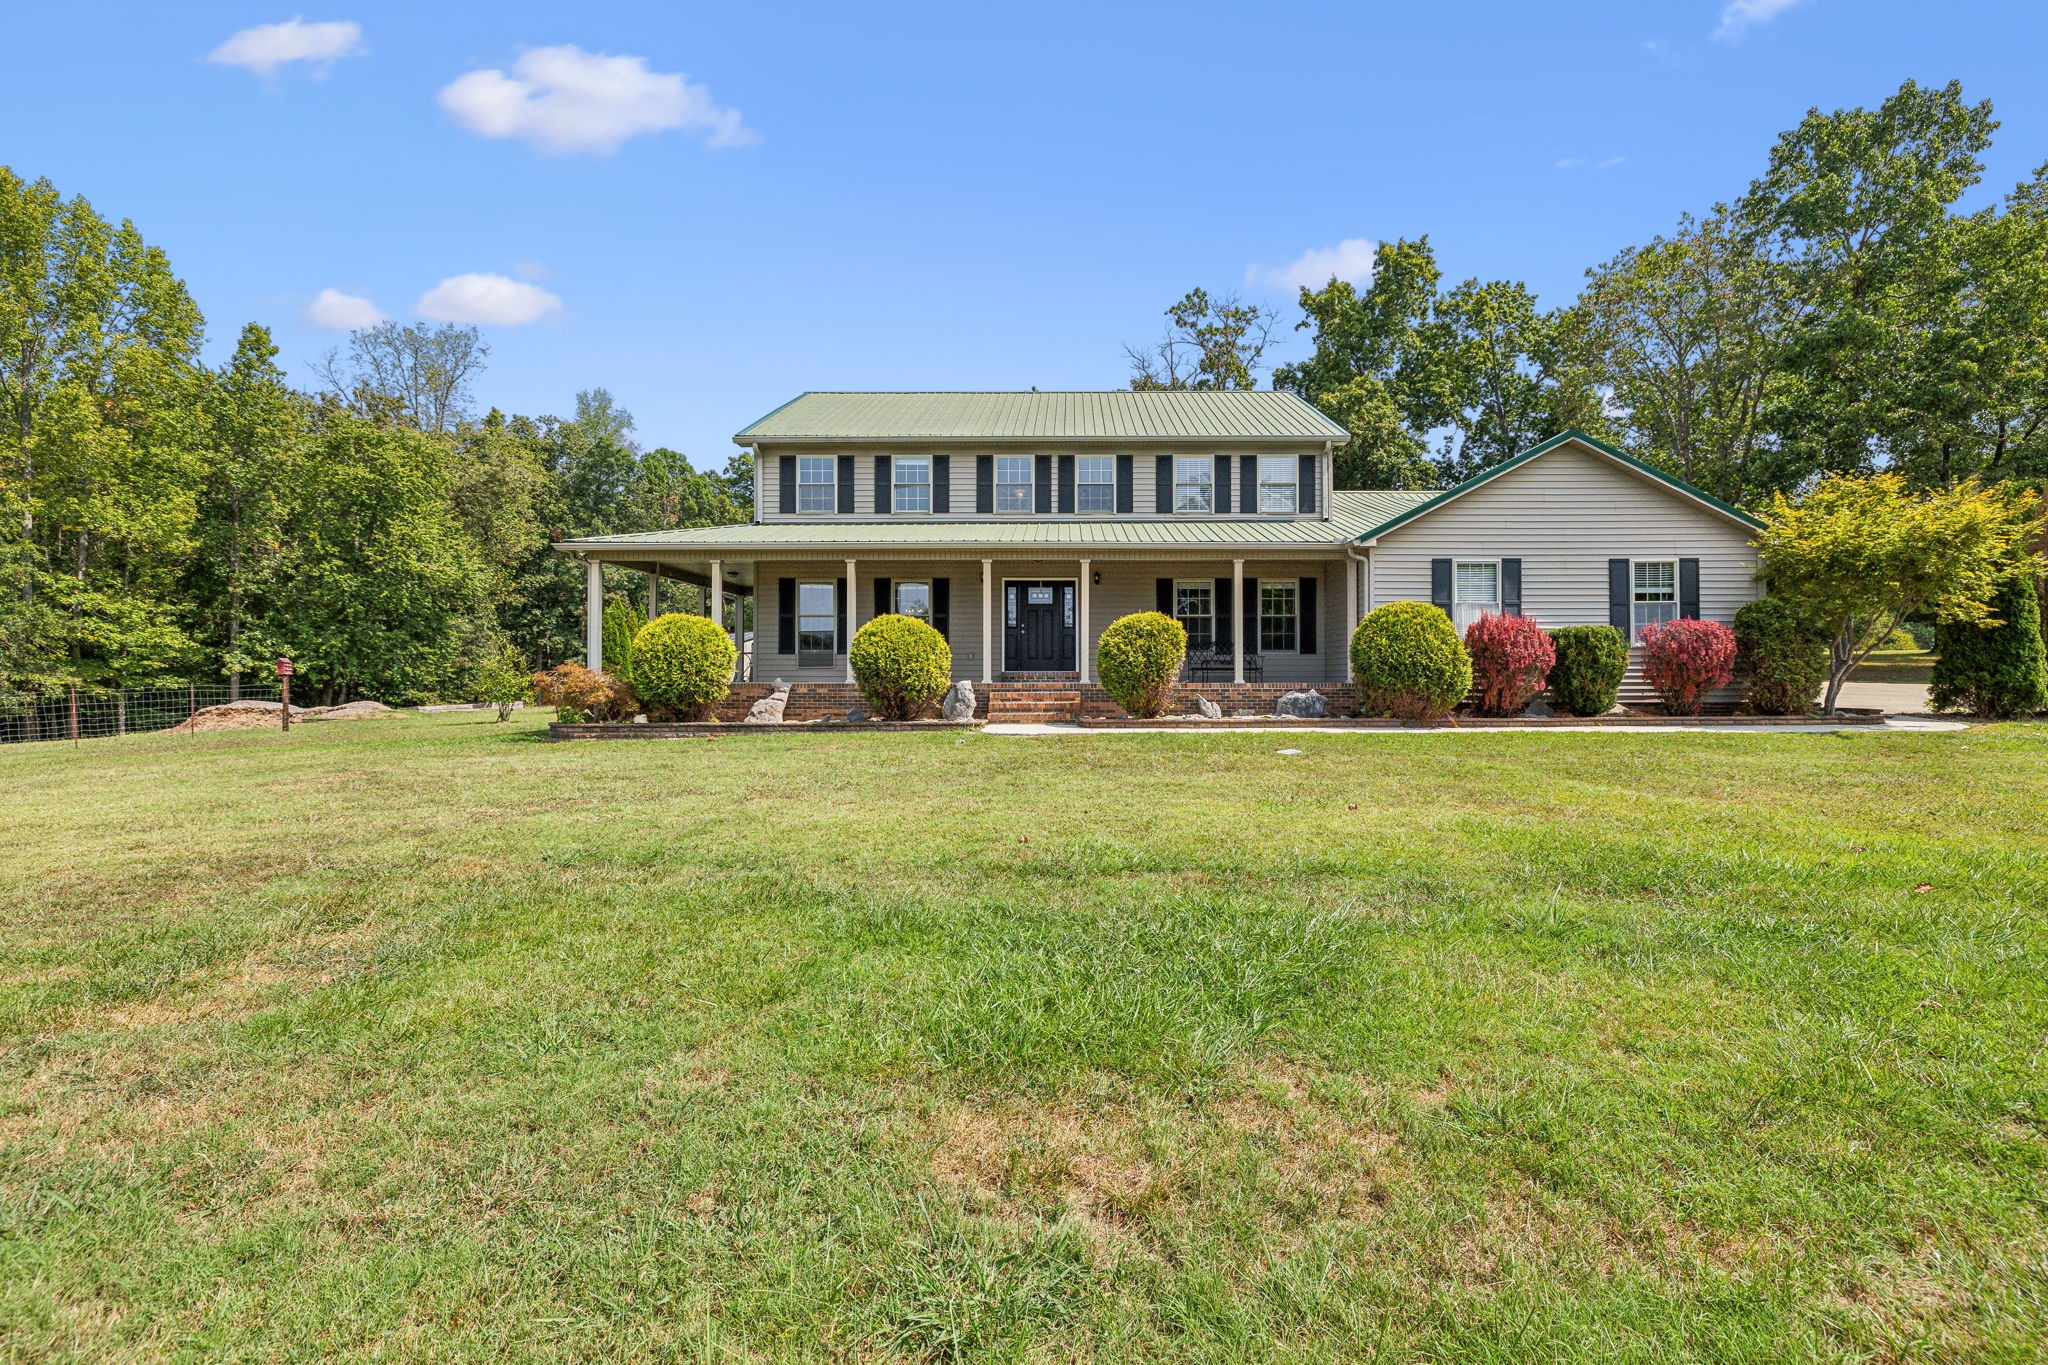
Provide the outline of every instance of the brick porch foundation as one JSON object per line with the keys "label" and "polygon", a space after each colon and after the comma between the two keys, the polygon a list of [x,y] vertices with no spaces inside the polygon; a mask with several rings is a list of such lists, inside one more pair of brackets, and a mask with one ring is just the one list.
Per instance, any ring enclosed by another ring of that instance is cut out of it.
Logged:
{"label": "brick porch foundation", "polygon": [[[1351,716],[1357,708],[1351,684],[1280,684],[1183,683],[1175,686],[1169,713],[1193,713],[1196,694],[1210,698],[1228,717],[1242,711],[1269,716],[1281,695],[1313,685],[1326,699],[1332,716]],[[1125,712],[1099,684],[1047,681],[974,683],[977,698],[976,715],[986,718],[992,693],[1023,700],[1036,693],[1078,694],[1083,716],[1115,719]],[[856,684],[800,682],[792,684],[784,720],[795,722],[842,718],[861,701]],[[734,684],[726,701],[715,709],[720,722],[742,722],[753,703],[773,691],[771,683]]]}

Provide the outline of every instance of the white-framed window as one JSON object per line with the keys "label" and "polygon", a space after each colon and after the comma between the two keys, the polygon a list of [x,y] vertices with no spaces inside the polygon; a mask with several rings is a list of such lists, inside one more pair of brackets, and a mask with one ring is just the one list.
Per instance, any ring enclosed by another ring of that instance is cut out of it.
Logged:
{"label": "white-framed window", "polygon": [[1260,652],[1294,652],[1298,646],[1297,584],[1290,582],[1261,582],[1259,586],[1260,612]]}
{"label": "white-framed window", "polygon": [[928,582],[901,581],[893,584],[896,613],[929,622],[931,618],[932,589]]}
{"label": "white-framed window", "polygon": [[1030,456],[1000,456],[995,459],[995,511],[1000,512],[1031,512],[1034,507],[1034,459]]}
{"label": "white-framed window", "polygon": [[1083,456],[1076,459],[1076,510],[1080,513],[1111,513],[1115,506],[1115,458]]}
{"label": "white-framed window", "polygon": [[832,457],[814,457],[804,456],[797,460],[797,509],[799,513],[833,513],[837,506],[837,485],[836,460]]}
{"label": "white-framed window", "polygon": [[1178,581],[1174,585],[1174,615],[1187,631],[1189,649],[1212,649],[1215,638],[1214,623],[1214,586],[1211,581]]}
{"label": "white-framed window", "polygon": [[1501,613],[1500,565],[1498,560],[1456,561],[1453,570],[1453,623],[1461,637],[1466,629],[1483,614],[1497,614]]}
{"label": "white-framed window", "polygon": [[930,458],[923,456],[897,456],[892,463],[893,493],[892,508],[899,512],[930,512],[932,508],[932,467]]}
{"label": "white-framed window", "polygon": [[1174,460],[1174,494],[1173,505],[1175,513],[1214,513],[1214,461],[1208,456],[1177,456]]}
{"label": "white-framed window", "polygon": [[1257,463],[1257,504],[1261,514],[1293,514],[1299,509],[1299,460],[1293,456],[1259,456]]}
{"label": "white-framed window", "polygon": [[798,587],[798,646],[799,664],[803,666],[830,666],[837,652],[836,584],[832,582],[804,582]]}
{"label": "white-framed window", "polygon": [[1643,632],[1651,626],[1674,619],[1677,614],[1677,560],[1639,560],[1632,562],[1632,640],[1640,639]]}

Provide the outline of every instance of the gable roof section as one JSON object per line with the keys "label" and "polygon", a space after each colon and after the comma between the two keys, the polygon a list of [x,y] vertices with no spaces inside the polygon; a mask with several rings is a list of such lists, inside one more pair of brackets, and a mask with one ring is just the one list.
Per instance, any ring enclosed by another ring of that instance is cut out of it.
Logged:
{"label": "gable roof section", "polygon": [[1300,442],[1344,442],[1350,434],[1296,394],[1277,390],[1141,391],[1119,390],[1082,392],[805,392],[735,434],[735,443],[913,440],[928,441],[1198,440]]}
{"label": "gable roof section", "polygon": [[1566,444],[1575,443],[1659,485],[1675,495],[1694,502],[1706,510],[1750,529],[1761,529],[1763,523],[1747,513],[1678,478],[1641,461],[1615,447],[1575,429],[1569,429],[1501,463],[1488,468],[1435,495],[1417,503],[1357,535],[1356,542],[1371,545],[1382,536],[1445,505],[1475,489]]}

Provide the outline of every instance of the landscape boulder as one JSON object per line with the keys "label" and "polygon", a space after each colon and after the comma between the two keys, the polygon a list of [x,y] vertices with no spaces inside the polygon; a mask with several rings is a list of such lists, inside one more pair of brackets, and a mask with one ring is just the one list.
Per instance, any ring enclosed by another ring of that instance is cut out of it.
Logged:
{"label": "landscape boulder", "polygon": [[756,701],[750,708],[745,720],[746,724],[779,724],[783,722],[790,692],[789,685],[777,679],[770,694]]}
{"label": "landscape boulder", "polygon": [[1288,692],[1282,696],[1275,705],[1275,716],[1301,718],[1325,718],[1328,713],[1326,699],[1314,688]]}
{"label": "landscape boulder", "polygon": [[976,695],[970,682],[961,680],[953,683],[942,699],[940,705],[941,714],[947,721],[960,721],[971,720],[974,716],[977,703]]}
{"label": "landscape boulder", "polygon": [[1203,694],[1195,694],[1194,701],[1197,713],[1204,719],[1214,720],[1223,718],[1220,706]]}

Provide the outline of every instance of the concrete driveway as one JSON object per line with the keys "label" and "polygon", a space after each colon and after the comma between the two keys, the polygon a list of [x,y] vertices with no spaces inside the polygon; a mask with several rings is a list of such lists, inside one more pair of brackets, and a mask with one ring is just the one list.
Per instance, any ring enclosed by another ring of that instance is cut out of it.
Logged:
{"label": "concrete driveway", "polygon": [[1925,713],[1929,708],[1929,689],[1925,685],[1910,683],[1859,682],[1852,680],[1844,684],[1840,697],[1840,704],[1850,707],[1879,709],[1888,714]]}

